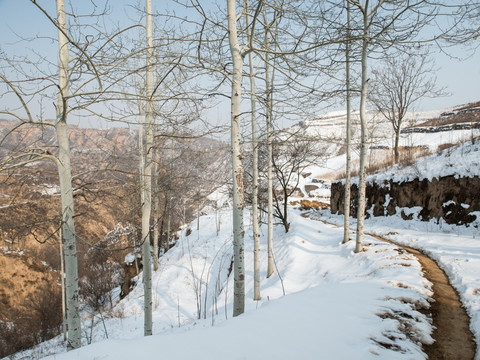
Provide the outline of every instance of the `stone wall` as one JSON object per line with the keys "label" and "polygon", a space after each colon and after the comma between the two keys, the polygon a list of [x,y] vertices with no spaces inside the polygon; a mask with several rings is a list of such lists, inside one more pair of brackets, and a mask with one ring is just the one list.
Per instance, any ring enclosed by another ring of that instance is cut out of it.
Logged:
{"label": "stone wall", "polygon": [[[367,184],[366,191],[367,202],[366,206],[367,212],[366,216],[387,216],[396,214],[399,208],[407,208],[420,207],[419,218],[425,221],[443,218],[448,224],[467,224],[477,219],[472,212],[480,211],[480,178],[476,177],[470,178],[456,178],[452,175],[431,180],[426,179],[397,183],[390,180],[380,184]],[[331,213],[343,214],[344,194],[344,185],[340,182],[334,182],[331,188]],[[353,184],[351,188],[351,215],[356,218],[358,190],[357,184]],[[407,215],[408,211],[400,210],[403,219],[412,219],[412,214]]]}

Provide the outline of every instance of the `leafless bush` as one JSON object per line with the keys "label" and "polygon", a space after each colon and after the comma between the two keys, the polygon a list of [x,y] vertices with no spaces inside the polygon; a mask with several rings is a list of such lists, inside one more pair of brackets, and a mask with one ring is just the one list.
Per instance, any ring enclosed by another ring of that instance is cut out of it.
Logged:
{"label": "leafless bush", "polygon": [[437,150],[438,153],[442,152],[443,150],[448,149],[456,145],[452,143],[446,143],[438,145]]}
{"label": "leafless bush", "polygon": [[61,300],[61,292],[60,287],[56,284],[46,284],[33,296],[25,301],[24,306],[32,310],[26,316],[24,312],[15,311],[10,314],[10,321],[0,321],[0,357],[2,358],[22,350],[28,349],[41,342],[51,339],[60,333],[62,321]]}
{"label": "leafless bush", "polygon": [[112,290],[116,287],[121,285],[123,278],[122,274],[123,270],[119,264],[106,259],[105,263],[93,264],[89,267],[86,275],[80,279],[80,295],[85,303],[94,310],[99,310],[106,307],[107,303],[113,306]]}
{"label": "leafless bush", "polygon": [[401,149],[399,165],[402,167],[410,166],[414,164],[417,160],[419,158],[431,155],[431,151],[429,150],[428,146],[413,146],[411,147],[405,147]]}

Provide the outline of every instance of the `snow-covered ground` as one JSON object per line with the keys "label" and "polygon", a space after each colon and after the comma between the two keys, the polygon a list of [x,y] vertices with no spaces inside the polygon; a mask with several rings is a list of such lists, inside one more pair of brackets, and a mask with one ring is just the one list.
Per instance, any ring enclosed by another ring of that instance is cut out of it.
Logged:
{"label": "snow-covered ground", "polygon": [[[31,356],[38,357],[57,351],[50,359],[112,359],[149,358],[156,354],[177,359],[248,359],[272,358],[279,359],[315,359],[319,357],[337,359],[425,359],[420,342],[430,343],[431,326],[429,322],[416,308],[428,305],[431,284],[423,278],[417,260],[394,246],[366,236],[366,253],[354,254],[354,242],[341,244],[343,230],[339,227],[302,217],[297,209],[291,211],[291,230],[286,235],[280,226],[275,227],[275,249],[277,272],[269,279],[265,279],[265,265],[262,274],[262,301],[253,302],[253,246],[250,233],[246,237],[247,295],[246,314],[232,319],[232,283],[226,279],[232,251],[230,211],[224,210],[218,214],[201,217],[200,232],[194,228],[187,238],[185,229],[178,244],[162,258],[160,270],[154,273],[154,336],[143,338],[142,289],[141,283],[106,316],[105,324],[98,320],[93,329],[93,344],[65,354],[58,338],[29,352],[18,354],[18,358]],[[411,246],[425,249],[444,268],[459,292],[473,320],[473,329],[478,338],[480,327],[479,305],[480,233],[478,229],[412,221],[407,222],[395,217],[370,219],[366,220],[366,230]],[[320,211],[315,216],[341,225],[343,217]],[[411,339],[398,329],[403,321],[408,321],[416,334]],[[266,262],[265,231],[262,227],[262,264]],[[89,322],[84,322],[84,332],[90,334]],[[207,319],[196,319],[198,312]],[[402,319],[394,314],[406,314]],[[202,301],[197,307],[200,292]]]}
{"label": "snow-covered ground", "polygon": [[[405,221],[399,216],[392,216],[388,217],[372,217],[365,220],[365,231],[413,248],[420,249],[433,258],[446,273],[451,283],[456,289],[460,296],[461,300],[471,319],[471,329],[476,338],[477,347],[480,342],[480,230],[477,223],[469,226],[455,226],[433,220],[426,222],[418,220]],[[342,227],[343,223],[343,216],[333,215],[327,210],[319,210],[316,216]],[[480,359],[480,354],[477,349],[476,360]],[[351,221],[353,227],[356,221],[352,217]],[[477,219],[480,219],[480,214],[477,214]],[[418,218],[414,214],[414,219]]]}
{"label": "snow-covered ground", "polygon": [[[369,236],[365,237],[365,252],[354,254],[354,241],[343,244],[342,216],[333,215],[327,210],[311,212],[308,219],[295,209],[290,212],[291,230],[286,234],[280,225],[275,227],[274,243],[276,273],[266,280],[266,228],[262,226],[262,264],[261,301],[253,301],[253,248],[250,221],[246,212],[245,262],[246,266],[246,313],[232,319],[233,283],[228,275],[232,256],[231,210],[223,209],[200,218],[199,231],[195,222],[183,230],[177,245],[162,257],[160,268],[153,276],[154,322],[153,336],[143,338],[143,291],[141,281],[131,293],[101,318],[97,316],[92,327],[89,318],[84,321],[84,344],[94,343],[66,354],[60,338],[44,343],[32,350],[17,354],[17,358],[37,358],[51,354],[50,359],[121,359],[165,357],[177,359],[361,359],[426,359],[420,343],[431,343],[432,328],[428,319],[419,311],[421,307],[428,307],[431,285],[423,276],[417,260],[394,245],[384,243]],[[367,219],[365,225],[367,231],[424,251],[434,258],[445,271],[460,294],[463,303],[472,319],[472,330],[480,344],[480,231],[477,223],[468,226],[454,226],[436,222],[406,221],[394,216]],[[478,145],[466,145],[458,149],[445,150],[443,156],[433,155],[411,167],[398,168],[382,176],[397,176],[400,180],[419,173],[428,178],[445,175],[447,170],[458,176],[480,176]],[[345,158],[341,156],[328,160],[324,166],[310,169],[311,174],[302,180],[301,187],[343,166]],[[429,145],[432,149],[445,141],[443,133],[428,134],[408,134],[407,141],[416,145]],[[471,134],[460,131],[447,136],[468,140]],[[323,184],[317,195],[325,197],[328,192],[328,183]],[[400,330],[406,322],[413,331],[408,336]]]}
{"label": "snow-covered ground", "polygon": [[[141,284],[110,312],[122,317],[105,316],[105,324],[98,320],[92,331],[94,344],[72,352],[54,355],[49,359],[114,359],[149,358],[156,355],[178,359],[265,359],[316,359],[320,357],[331,359],[425,359],[420,342],[431,343],[431,326],[427,318],[417,310],[427,307],[431,284],[422,277],[421,268],[416,259],[392,245],[367,237],[365,253],[354,254],[354,243],[341,244],[343,233],[341,228],[303,217],[298,210],[291,210],[291,229],[287,235],[279,225],[275,229],[275,245],[276,273],[267,280],[263,265],[261,290],[263,299],[258,302],[253,301],[253,246],[250,232],[246,237],[246,311],[244,315],[232,319],[232,283],[227,277],[232,252],[231,239],[231,211],[225,210],[218,214],[201,217],[199,232],[194,227],[188,237],[184,229],[180,241],[162,259],[159,271],[154,273],[154,336],[143,338],[142,288]],[[266,265],[265,228],[262,228],[262,263]],[[407,336],[399,330],[404,322],[409,323],[414,335]],[[52,340],[50,351],[63,351]],[[90,335],[89,322],[84,322],[84,332]],[[36,348],[36,354],[47,354],[46,350]],[[196,319],[199,312],[202,319]]]}
{"label": "snow-covered ground", "polygon": [[[431,324],[418,309],[428,306],[431,284],[422,277],[420,265],[415,258],[394,246],[366,236],[366,253],[354,254],[354,241],[341,245],[343,233],[341,227],[302,217],[299,210],[291,210],[291,230],[287,235],[279,225],[275,229],[275,252],[277,272],[267,280],[263,266],[261,290],[262,301],[253,302],[253,246],[250,232],[246,237],[246,283],[247,301],[245,314],[232,319],[232,283],[226,279],[232,253],[230,236],[231,228],[230,211],[224,210],[218,214],[201,217],[200,232],[194,228],[187,238],[185,229],[178,244],[162,258],[160,270],[154,273],[154,336],[143,338],[142,288],[141,283],[106,316],[105,324],[98,320],[93,329],[93,344],[65,354],[59,341],[51,341],[49,350],[37,348],[36,355],[57,352],[51,359],[114,359],[149,358],[156,354],[177,359],[258,359],[262,358],[289,359],[425,359],[420,342],[431,343]],[[366,231],[381,235],[410,246],[425,249],[444,269],[457,289],[472,319],[472,329],[478,338],[480,331],[479,301],[480,231],[476,228],[402,220],[398,217],[370,219],[366,220]],[[314,212],[311,216],[341,225],[344,217],[331,214],[326,210]],[[408,337],[398,329],[407,321],[414,334]],[[262,227],[262,264],[266,264],[265,231]],[[90,333],[89,322],[84,322],[85,333]],[[201,295],[201,304],[196,304]]]}

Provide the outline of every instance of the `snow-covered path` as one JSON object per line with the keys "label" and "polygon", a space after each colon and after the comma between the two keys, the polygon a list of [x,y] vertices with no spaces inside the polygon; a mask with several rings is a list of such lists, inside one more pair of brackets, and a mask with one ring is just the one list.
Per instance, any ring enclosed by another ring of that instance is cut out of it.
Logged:
{"label": "snow-covered path", "polygon": [[[365,231],[378,235],[402,245],[421,250],[436,262],[447,275],[450,282],[459,294],[462,303],[471,319],[470,328],[475,337],[477,347],[476,360],[480,360],[480,275],[480,230],[477,225],[463,226],[448,225],[441,221],[437,224],[435,220],[427,222],[416,220],[404,221],[398,216],[391,216],[387,217],[371,217],[365,221]],[[319,210],[316,215],[329,222],[342,227],[343,223],[343,216],[333,215],[327,210]],[[355,225],[355,219],[351,218],[351,222]]]}

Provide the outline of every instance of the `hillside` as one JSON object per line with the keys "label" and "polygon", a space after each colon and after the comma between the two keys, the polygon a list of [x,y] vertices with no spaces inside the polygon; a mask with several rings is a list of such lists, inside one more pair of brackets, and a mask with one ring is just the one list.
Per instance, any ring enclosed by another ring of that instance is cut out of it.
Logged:
{"label": "hillside", "polygon": [[[61,322],[61,297],[60,274],[52,269],[36,257],[26,255],[22,252],[9,249],[5,247],[0,247],[0,266],[2,273],[0,280],[0,335],[0,348],[5,349],[12,347],[17,351],[31,345],[33,338],[37,336],[41,339],[46,340],[57,334],[49,331],[53,327],[58,327]],[[15,328],[8,325],[15,323]]]}
{"label": "hillside", "polygon": [[[142,288],[141,284],[114,308],[103,324],[99,321],[93,329],[93,341],[105,340],[68,354],[54,355],[56,359],[104,357],[114,359],[127,359],[133,356],[148,357],[160,350],[163,356],[185,359],[193,357],[217,359],[263,358],[272,356],[279,359],[301,358],[306,359],[322,354],[328,358],[350,359],[372,359],[377,358],[402,359],[407,354],[414,357],[421,356],[421,342],[429,343],[431,329],[426,317],[419,310],[428,305],[429,285],[423,281],[418,263],[413,258],[398,251],[395,246],[382,243],[370,238],[367,252],[356,256],[352,253],[354,243],[339,246],[343,230],[301,216],[296,210],[292,215],[292,227],[288,235],[278,226],[275,230],[275,248],[278,273],[267,280],[262,272],[262,300],[257,303],[251,300],[253,294],[251,272],[247,270],[247,313],[243,316],[231,320],[232,281],[227,276],[232,252],[230,240],[231,227],[230,210],[221,212],[221,230],[217,233],[214,215],[201,217],[200,231],[183,232],[177,245],[162,258],[160,270],[154,274],[154,338],[142,339]],[[395,326],[399,322],[407,322],[416,335],[407,337]],[[246,263],[249,269],[253,259],[252,243],[247,240]],[[262,261],[265,262],[265,238],[262,237]],[[390,313],[405,314],[395,319],[384,315]],[[402,280],[392,281],[394,275],[399,280],[399,270],[403,275]],[[350,346],[339,346],[346,341]],[[126,342],[120,339],[138,339]]]}
{"label": "hillside", "polygon": [[[56,141],[53,129],[27,125],[17,127],[18,123],[0,120],[0,259],[6,270],[0,273],[0,282],[7,290],[1,292],[0,339],[5,339],[20,331],[16,327],[22,327],[22,319],[31,316],[31,311],[23,305],[24,301],[35,298],[24,294],[35,294],[43,290],[43,281],[35,281],[40,276],[51,277],[50,271],[57,277],[60,269],[59,228],[60,197],[57,171],[53,161],[33,157],[27,164],[12,170],[8,168],[13,158],[32,152],[45,151],[51,154],[56,154]],[[139,240],[139,204],[140,200],[138,180],[138,132],[125,128],[101,129],[86,129],[73,126],[69,130],[72,153],[76,230],[81,294],[86,296],[85,288],[97,287],[96,291],[112,291],[101,287],[99,279],[105,282],[115,268],[115,279],[108,282],[112,288],[123,282],[123,258]],[[206,206],[204,191],[212,191],[223,178],[223,172],[226,165],[226,155],[223,143],[205,138],[187,139],[159,143],[158,161],[161,165],[158,174],[159,189],[156,194],[159,201],[158,221],[166,225],[166,198],[175,196],[181,205],[174,208],[175,212],[170,218],[171,226],[175,231],[184,220],[191,220],[200,200]],[[18,349],[31,346],[44,338],[30,337],[31,343],[20,341],[17,334]],[[109,240],[117,227],[128,227],[132,229],[126,236],[115,235]],[[45,270],[39,270],[31,264],[31,259],[46,262]],[[161,246],[166,244],[166,226],[162,225],[160,237]],[[28,281],[10,281],[14,273],[21,273]],[[8,346],[0,346],[0,356],[9,354]],[[93,251],[92,246],[107,248],[107,252]],[[110,267],[103,266],[106,260],[114,265]],[[29,326],[36,329],[36,325],[32,319]],[[53,332],[57,333],[59,325],[55,324]],[[2,324],[11,324],[6,329]]]}
{"label": "hillside", "polygon": [[[232,250],[230,239],[231,227],[230,211],[224,210],[219,214],[220,222],[214,214],[200,218],[200,231],[195,231],[195,224],[183,231],[177,245],[162,258],[160,270],[154,274],[154,337],[142,338],[142,287],[141,282],[129,296],[114,307],[103,323],[97,318],[93,333],[95,344],[68,354],[55,355],[55,359],[93,358],[100,356],[106,359],[128,359],[133,356],[148,357],[158,352],[179,359],[195,357],[215,359],[263,358],[272,356],[279,359],[326,357],[340,359],[426,359],[421,345],[431,343],[431,324],[427,319],[431,284],[424,279],[418,262],[396,246],[383,243],[370,236],[366,237],[366,253],[353,254],[354,243],[341,244],[343,233],[341,228],[300,216],[300,212],[291,209],[292,228],[287,235],[279,226],[275,230],[276,274],[269,279],[262,276],[262,300],[257,303],[252,300],[253,286],[251,267],[253,260],[252,242],[246,241],[247,284],[247,310],[245,315],[231,320],[232,282],[226,279]],[[480,264],[474,254],[480,254],[480,244],[472,238],[472,231],[477,239],[480,234],[476,228],[438,226],[434,223],[406,222],[399,219],[385,223],[367,220],[367,230],[421,247],[426,245],[431,253],[444,265],[463,297],[469,299],[467,306],[475,315],[474,290],[480,288],[474,275]],[[341,224],[342,217],[318,210],[314,215],[321,220]],[[61,342],[52,342],[37,350],[46,354],[62,349]],[[262,262],[265,262],[265,227],[262,231]],[[462,244],[463,252],[459,251],[458,243]],[[247,239],[252,236],[248,227]],[[453,245],[452,232],[456,236]]]}
{"label": "hillside", "polygon": [[[95,343],[66,354],[60,337],[16,356],[29,359],[52,354],[51,359],[113,359],[148,358],[157,354],[178,359],[202,358],[217,359],[267,358],[284,359],[312,359],[322,357],[329,359],[426,359],[425,349],[434,341],[431,316],[432,284],[426,279],[417,259],[396,245],[386,243],[370,235],[365,238],[366,252],[355,254],[353,240],[343,245],[343,217],[326,210],[304,210],[290,208],[291,229],[286,234],[281,226],[274,227],[276,273],[267,280],[262,267],[261,301],[253,302],[253,249],[250,220],[244,219],[247,231],[245,248],[247,303],[245,315],[232,319],[232,280],[229,276],[232,255],[231,232],[231,210],[225,209],[200,217],[198,231],[195,222],[180,231],[178,243],[162,257],[159,271],[154,273],[154,337],[143,338],[143,292],[140,273],[137,285],[132,292],[101,317],[84,313],[84,326],[88,331],[83,343]],[[434,221],[421,221],[415,216],[417,209],[412,209],[412,220],[406,221],[399,216],[383,217],[373,216],[366,220],[366,232],[420,249],[436,260],[458,292],[471,320],[470,329],[480,344],[480,284],[477,274],[480,267],[479,225],[451,225]],[[406,136],[406,140],[436,150],[447,139],[462,139],[466,142],[435,155],[434,160],[420,159],[409,167],[390,170],[396,177],[420,171],[428,176],[435,176],[445,169],[459,175],[478,167],[478,146],[465,168],[460,161],[451,161],[453,153],[466,154],[465,147],[478,135],[471,130],[460,129],[448,134],[441,132]],[[325,199],[333,172],[341,172],[342,159],[334,156],[322,166],[315,166],[305,170],[299,187],[306,200]],[[266,259],[266,228],[262,227],[261,243],[262,265]],[[354,238],[355,221],[352,217],[352,238]],[[385,171],[378,169],[377,178]],[[475,359],[480,359],[478,349]]]}

